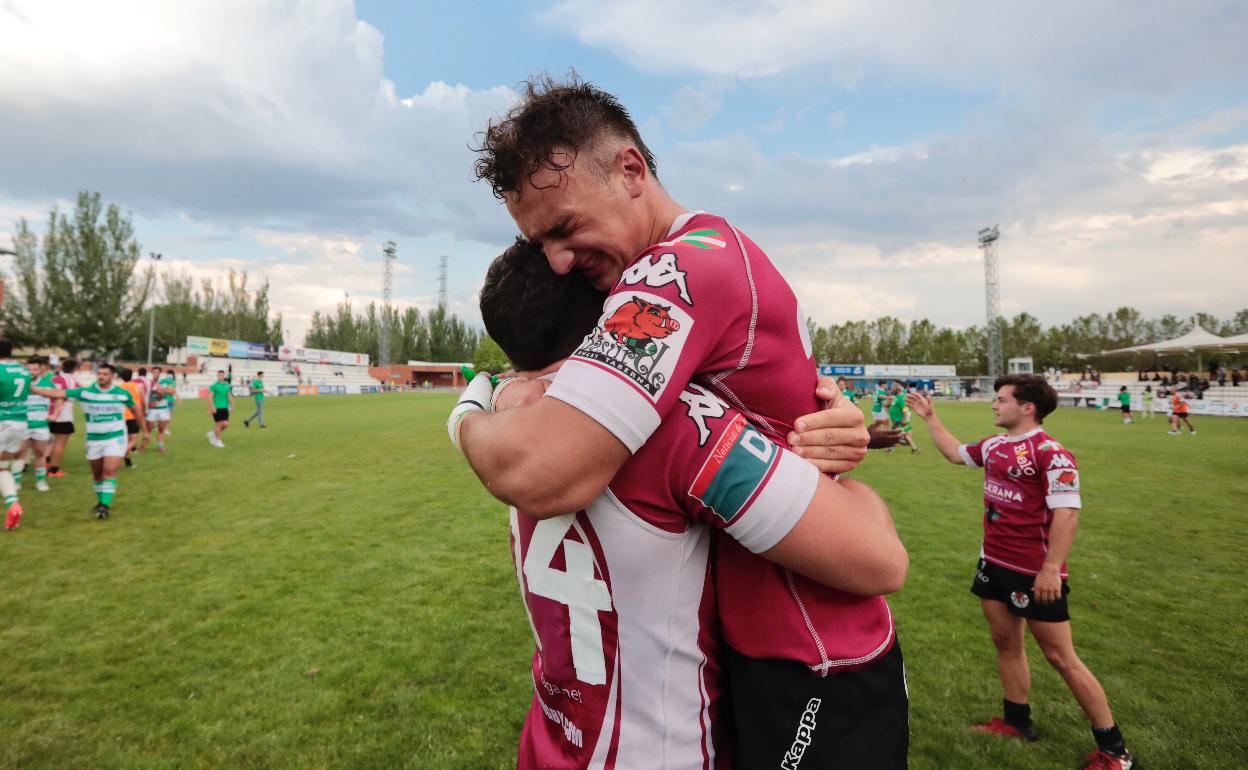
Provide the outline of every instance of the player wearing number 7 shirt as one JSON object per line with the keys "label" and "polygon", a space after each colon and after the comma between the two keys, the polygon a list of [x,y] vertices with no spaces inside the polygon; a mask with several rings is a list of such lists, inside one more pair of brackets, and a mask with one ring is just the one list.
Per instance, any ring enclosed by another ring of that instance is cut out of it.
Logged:
{"label": "player wearing number 7 shirt", "polygon": [[[732,766],[721,699],[723,693],[715,595],[711,577],[713,530],[719,530],[748,548],[828,583],[866,595],[898,589],[908,561],[882,501],[862,485],[834,483],[751,427],[741,414],[697,384],[689,384],[678,406],[611,482],[609,489],[583,511],[542,520],[511,509],[512,550],[525,607],[538,646],[533,661],[535,695],[519,742],[518,768],[726,768]],[[578,276],[555,276],[530,244],[519,243],[500,256],[491,267],[481,294],[481,311],[487,330],[526,379],[510,379],[493,394],[496,410],[540,400],[554,372],[597,318],[601,297]]]}
{"label": "player wearing number 7 shirt", "polygon": [[[533,83],[518,106],[486,130],[477,169],[504,202],[524,237],[539,244],[555,274],[578,273],[608,295],[600,321],[536,404],[499,414],[473,413],[472,399],[459,403],[449,422],[452,435],[487,488],[498,498],[540,518],[582,510],[606,490],[612,478],[673,411],[685,409],[715,411],[719,400],[730,404],[767,438],[806,456],[823,444],[835,444],[840,462],[824,468],[844,472],[862,459],[868,440],[861,413],[850,402],[817,415],[816,374],[804,315],[790,287],[758,245],[718,215],[688,210],[672,199],[656,177],[654,160],[624,108],[611,96],[573,77],[568,83]],[[852,596],[760,558],[730,538],[721,538],[715,573],[733,690],[738,762],[747,767],[792,763],[799,753],[803,770],[846,766],[905,767],[908,742],[906,686],[893,619],[885,598]],[[813,719],[808,707],[813,700],[823,703],[812,743],[795,743],[793,736]],[[793,432],[824,420],[849,428],[839,433]],[[685,389],[692,381],[714,396],[703,398]]]}
{"label": "player wearing number 7 shirt", "polygon": [[1029,629],[1047,658],[1063,678],[1090,721],[1097,748],[1085,759],[1084,770],[1128,770],[1139,767],[1125,746],[1102,686],[1077,655],[1073,645],[1067,598],[1069,592],[1065,560],[1073,544],[1081,502],[1079,471],[1074,455],[1044,431],[1041,421],[1057,407],[1057,394],[1042,376],[1029,374],[1013,374],[996,380],[993,407],[996,424],[1006,431],[974,443],[962,444],[940,421],[930,398],[914,392],[905,397],[912,410],[926,421],[936,447],[951,463],[984,469],[984,533],[979,562],[971,590],[979,599],[997,651],[999,675],[1004,689],[1003,714],[973,728],[977,731],[1035,741],[1038,736],[1031,719],[1029,702],[1030,677],[1024,645],[1024,624]]}

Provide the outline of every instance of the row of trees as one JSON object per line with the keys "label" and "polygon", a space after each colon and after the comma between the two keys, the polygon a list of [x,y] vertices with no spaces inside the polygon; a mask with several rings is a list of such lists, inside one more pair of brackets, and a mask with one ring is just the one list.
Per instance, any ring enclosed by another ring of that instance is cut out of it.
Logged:
{"label": "row of trees", "polygon": [[41,239],[23,218],[19,221],[15,236],[13,276],[0,318],[6,337],[19,345],[63,348],[75,356],[91,355],[137,359],[146,355],[151,308],[156,307],[155,348],[161,359],[170,348],[183,346],[188,335],[215,336],[277,345],[282,342],[282,317],[270,311],[268,281],[254,291],[248,287],[248,274],[231,271],[221,286],[205,279],[197,285],[190,276],[163,275],[158,287],[152,266],[141,267],[142,250],[135,236],[132,220],[115,205],[103,206],[99,193],[81,192],[73,211],[65,215],[55,208],[49,215],[47,232]]}
{"label": "row of trees", "polygon": [[389,346],[391,363],[400,363],[411,360],[447,362],[471,360],[481,338],[480,333],[440,305],[423,315],[418,308],[386,309],[371,301],[361,313],[356,311],[348,300],[338,304],[334,314],[314,312],[304,343],[311,348],[367,353],[372,361],[379,361],[379,352],[386,314],[390,313],[390,337]]}
{"label": "row of trees", "polygon": [[[1089,359],[1087,355],[1179,336],[1198,325],[1220,336],[1248,333],[1248,307],[1225,321],[1203,312],[1183,319],[1171,314],[1148,320],[1135,308],[1123,307],[1107,313],[1082,315],[1069,323],[1046,327],[1028,313],[1000,320],[1004,357],[1032,356],[1037,369],[1059,368],[1069,371],[1083,368],[1089,363],[1104,371],[1163,364],[1196,369],[1197,356],[1162,358],[1125,355]],[[809,321],[814,354],[819,362],[857,363],[954,364],[962,375],[987,372],[986,329],[978,326],[961,329],[939,327],[926,319],[908,322],[887,316],[870,321],[853,321],[821,327]]]}

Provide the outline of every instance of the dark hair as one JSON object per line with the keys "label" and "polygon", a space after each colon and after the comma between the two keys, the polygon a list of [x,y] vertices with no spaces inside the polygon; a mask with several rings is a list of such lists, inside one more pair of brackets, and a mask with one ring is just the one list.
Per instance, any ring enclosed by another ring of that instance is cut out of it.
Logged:
{"label": "dark hair", "polygon": [[9,358],[12,354],[12,342],[6,339],[0,339],[0,358]]}
{"label": "dark hair", "polygon": [[[473,166],[476,179],[488,180],[496,198],[503,199],[506,192],[519,192],[522,184],[543,167],[562,172],[572,166],[579,154],[609,135],[632,144],[643,157],[651,175],[657,177],[657,165],[628,112],[616,97],[582,80],[573,70],[562,83],[546,73],[521,84],[522,100],[500,119],[490,121],[481,135],[481,146],[473,150],[479,155]],[[566,163],[555,161],[552,155],[556,149],[567,151],[572,158]]]}
{"label": "dark hair", "polygon": [[137,371],[139,376],[145,376],[147,375],[147,371],[146,367],[140,367]]}
{"label": "dark hair", "polygon": [[261,377],[263,376],[263,372],[262,371],[258,371],[256,374],[257,377]]}
{"label": "dark hair", "polygon": [[592,331],[601,315],[606,294],[596,289],[577,270],[561,276],[553,273],[538,244],[518,238],[515,243],[498,256],[489,266],[480,295],[480,309],[487,333],[497,343],[516,369],[530,371],[539,370],[571,354],[585,336]]}
{"label": "dark hair", "polygon": [[97,369],[100,370],[107,369],[112,372],[116,373],[117,371],[116,367],[112,364],[107,362],[102,362],[97,365]]}
{"label": "dark hair", "polygon": [[67,374],[76,371],[78,367],[78,361],[74,359],[70,358],[62,361],[61,368],[62,372]]}
{"label": "dark hair", "polygon": [[222,375],[226,373],[225,370],[218,370],[217,374],[222,374]]}
{"label": "dark hair", "polygon": [[30,364],[40,365],[48,363],[48,359],[41,355],[35,354],[28,357],[27,363]]}
{"label": "dark hair", "polygon": [[1056,410],[1058,403],[1057,394],[1044,377],[1036,374],[1015,373],[1000,377],[994,383],[994,392],[1007,385],[1013,386],[1013,395],[1016,400],[1022,403],[1030,403],[1034,405],[1037,423],[1042,423],[1044,418]]}
{"label": "dark hair", "polygon": [[123,381],[128,382],[133,378],[133,372],[130,368],[126,367],[122,367],[119,371],[120,376]]}

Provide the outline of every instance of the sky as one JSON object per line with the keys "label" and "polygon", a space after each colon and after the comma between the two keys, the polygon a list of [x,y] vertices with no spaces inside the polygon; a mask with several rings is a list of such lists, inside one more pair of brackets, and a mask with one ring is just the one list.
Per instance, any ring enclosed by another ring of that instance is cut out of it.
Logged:
{"label": "sky", "polygon": [[0,0],[0,248],[7,248],[20,217],[41,232],[50,209],[70,207],[78,190],[94,190],[132,214],[143,250],[164,255],[157,269],[218,280],[231,268],[248,270],[253,285],[266,278],[293,343],[301,342],[310,316],[349,297],[358,306],[381,297],[382,242],[396,240],[395,303],[428,310],[437,303],[439,256],[449,256],[449,309],[477,324],[476,298],[486,266],[516,232],[503,206],[471,174],[475,134],[515,102],[520,82],[537,73],[577,73],[623,100],[658,159],[660,180],[683,206],[722,214],[763,247],[792,284],[807,313],[822,325],[889,315],[959,327],[984,323],[983,263],[975,232],[998,223],[1002,312],[1029,312],[1048,325],[1130,304],[1149,316],[1206,312],[1225,317],[1248,305],[1248,17],[1248,5],[1234,0],[1111,0],[1038,4],[869,0],[573,0],[444,4],[391,0],[216,0],[77,2],[62,0]]}

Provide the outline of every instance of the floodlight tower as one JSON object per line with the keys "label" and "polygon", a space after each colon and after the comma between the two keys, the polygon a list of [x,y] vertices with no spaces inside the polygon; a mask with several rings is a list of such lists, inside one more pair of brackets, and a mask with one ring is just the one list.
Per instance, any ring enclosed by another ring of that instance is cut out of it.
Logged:
{"label": "floodlight tower", "polygon": [[978,242],[984,254],[986,313],[987,328],[986,333],[987,340],[988,374],[994,380],[1002,374],[1001,367],[1003,355],[1000,325],[1000,295],[997,244],[999,237],[998,225],[978,230]]}
{"label": "floodlight tower", "polygon": [[447,293],[447,273],[448,255],[442,255],[439,259],[439,296],[438,303],[440,307],[445,308],[448,300]]}
{"label": "floodlight tower", "polygon": [[388,366],[390,362],[390,346],[392,315],[393,266],[396,256],[397,244],[391,239],[383,245],[383,299],[381,333],[379,344],[379,366]]}

